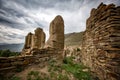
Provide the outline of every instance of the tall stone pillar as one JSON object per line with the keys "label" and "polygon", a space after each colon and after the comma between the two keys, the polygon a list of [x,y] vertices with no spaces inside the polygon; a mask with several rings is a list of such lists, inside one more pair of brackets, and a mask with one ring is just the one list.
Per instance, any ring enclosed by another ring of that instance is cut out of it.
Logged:
{"label": "tall stone pillar", "polygon": [[57,49],[64,49],[64,23],[63,18],[59,15],[57,16],[56,16],[54,20],[50,23],[50,27],[49,32],[50,36],[45,46],[45,47],[49,47]]}

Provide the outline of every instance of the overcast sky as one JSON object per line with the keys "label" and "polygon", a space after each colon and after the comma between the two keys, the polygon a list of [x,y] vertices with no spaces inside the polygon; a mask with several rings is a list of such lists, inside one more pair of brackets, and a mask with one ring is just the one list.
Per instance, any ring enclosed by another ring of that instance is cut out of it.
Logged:
{"label": "overcast sky", "polygon": [[49,29],[49,23],[53,20],[55,16],[60,15],[63,17],[65,25],[65,33],[77,32],[84,31],[86,26],[86,20],[89,16],[89,14],[92,8],[95,8],[102,2],[106,4],[113,3],[120,6],[120,0],[0,0],[0,43],[24,43],[24,39],[28,32],[34,32],[34,30],[38,27],[42,27],[45,32],[47,36],[47,40],[48,39]]}

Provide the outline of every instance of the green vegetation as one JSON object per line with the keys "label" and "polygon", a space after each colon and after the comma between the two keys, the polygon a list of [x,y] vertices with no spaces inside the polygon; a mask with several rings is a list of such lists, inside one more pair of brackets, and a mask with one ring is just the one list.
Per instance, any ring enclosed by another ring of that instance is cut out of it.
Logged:
{"label": "green vegetation", "polygon": [[21,80],[21,78],[16,76],[14,76],[9,79],[11,80]]}
{"label": "green vegetation", "polygon": [[22,65],[17,65],[16,68],[15,72],[16,70],[16,72],[20,72],[24,70],[24,67],[20,66]]}
{"label": "green vegetation", "polygon": [[66,75],[64,75],[60,73],[58,76],[57,80],[69,80],[68,76]]}
{"label": "green vegetation", "polygon": [[31,71],[28,73],[27,80],[42,80],[39,75],[39,72],[37,71]]}
{"label": "green vegetation", "polygon": [[67,74],[63,74],[62,72],[63,68],[62,70],[62,64],[58,63],[55,59],[51,59],[49,62],[48,68],[49,76],[50,74],[49,79],[50,80],[69,80],[69,78]]}
{"label": "green vegetation", "polygon": [[[64,64],[62,65],[63,69],[64,69],[68,72],[73,74],[75,78],[77,78],[79,80],[92,80],[89,69],[81,64],[77,64],[73,62],[72,57],[67,57],[63,60]],[[82,71],[85,70],[87,71]]]}
{"label": "green vegetation", "polygon": [[17,52],[12,52],[8,49],[6,50],[0,50],[0,57],[7,57],[14,56],[18,56],[20,54]]}
{"label": "green vegetation", "polygon": [[31,71],[28,73],[27,80],[50,80],[49,77],[43,76],[45,77],[38,75],[41,74],[37,71]]}
{"label": "green vegetation", "polygon": [[0,80],[5,80],[3,75],[1,73],[0,76]]}
{"label": "green vegetation", "polygon": [[39,74],[39,72],[37,71],[31,71],[27,74],[30,75],[38,76]]}
{"label": "green vegetation", "polygon": [[81,51],[80,48],[77,48],[77,51]]}

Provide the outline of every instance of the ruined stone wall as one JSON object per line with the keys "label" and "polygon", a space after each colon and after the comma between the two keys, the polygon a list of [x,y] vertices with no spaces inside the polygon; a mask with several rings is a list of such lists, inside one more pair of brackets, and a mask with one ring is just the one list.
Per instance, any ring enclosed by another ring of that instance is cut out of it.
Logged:
{"label": "ruined stone wall", "polygon": [[2,71],[15,69],[16,68],[19,66],[24,67],[31,63],[33,63],[35,59],[34,58],[33,56],[15,56],[17,57],[13,56],[15,57],[0,57],[0,71],[2,74]]}
{"label": "ruined stone wall", "polygon": [[81,59],[83,63],[91,68],[91,72],[92,71],[98,76],[100,80],[119,80],[120,78],[120,6],[117,6],[117,7],[113,4],[106,5],[102,3],[96,8],[98,9],[92,9],[90,16],[87,20],[86,25],[87,25],[86,30],[84,34],[83,42],[82,47],[82,57]]}
{"label": "ruined stone wall", "polygon": [[61,59],[62,55],[62,51],[51,49],[40,49],[38,52],[38,49],[36,53],[36,51],[32,54],[34,55],[24,56],[20,56],[6,57],[0,57],[0,76],[2,74],[6,74],[13,70],[13,71],[17,69],[18,67],[21,68],[22,67],[23,68],[29,66],[27,65],[37,64],[38,64],[38,63],[42,65],[46,62],[53,58],[55,58],[61,60],[62,58]]}

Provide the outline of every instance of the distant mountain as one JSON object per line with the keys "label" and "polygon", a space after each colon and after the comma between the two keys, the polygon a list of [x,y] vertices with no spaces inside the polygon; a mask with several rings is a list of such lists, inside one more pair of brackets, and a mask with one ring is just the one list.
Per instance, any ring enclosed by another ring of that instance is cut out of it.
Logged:
{"label": "distant mountain", "polygon": [[8,49],[15,52],[21,52],[24,45],[23,43],[19,44],[0,44],[0,50]]}
{"label": "distant mountain", "polygon": [[75,33],[71,33],[65,34],[65,45],[68,46],[73,46],[80,45],[82,43],[83,35],[84,32],[73,32]]}

